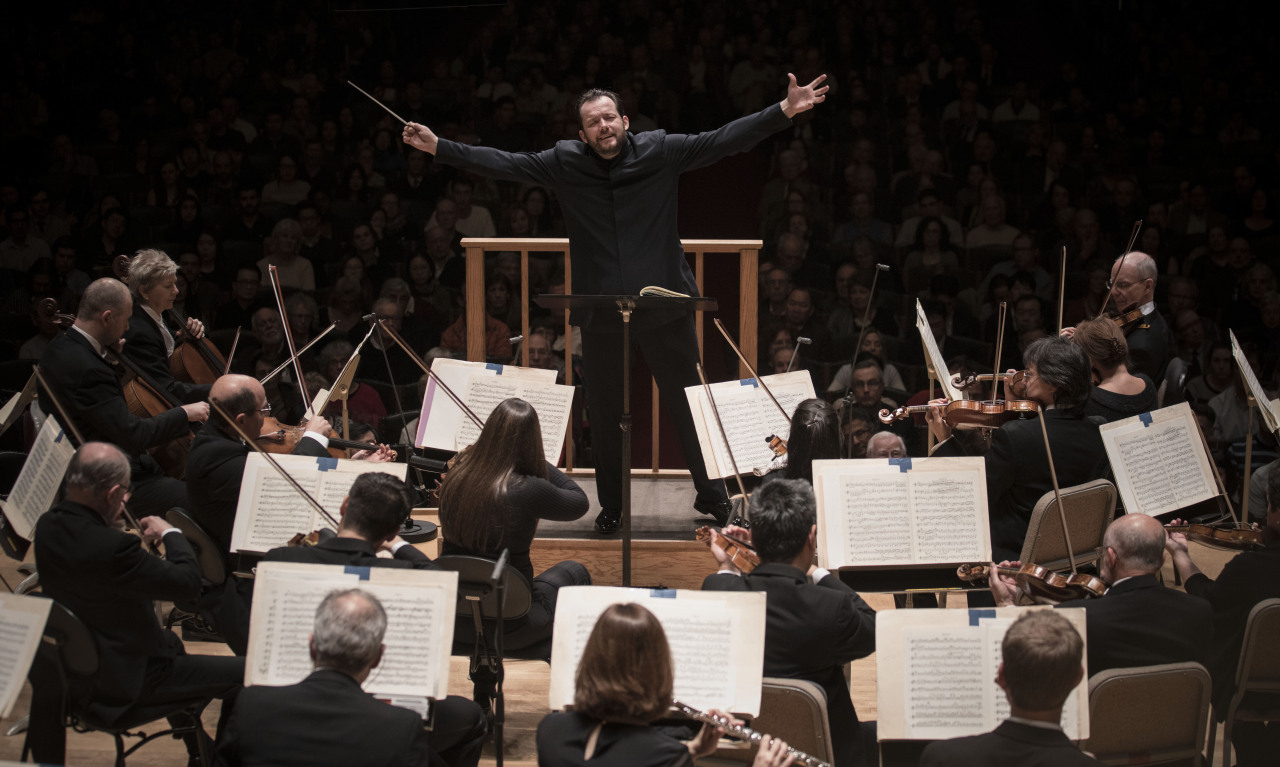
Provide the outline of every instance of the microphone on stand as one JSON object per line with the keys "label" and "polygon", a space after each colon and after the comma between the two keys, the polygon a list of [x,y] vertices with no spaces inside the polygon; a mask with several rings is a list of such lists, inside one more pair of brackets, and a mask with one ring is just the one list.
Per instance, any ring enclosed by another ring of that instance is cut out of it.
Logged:
{"label": "microphone on stand", "polygon": [[524,335],[517,335],[509,338],[509,343],[513,345],[513,355],[510,364],[515,366],[518,362],[519,358],[520,342],[524,339]]}
{"label": "microphone on stand", "polygon": [[811,338],[801,336],[796,339],[797,341],[785,372],[791,372],[792,367],[800,346],[801,344],[808,345],[812,343]]}

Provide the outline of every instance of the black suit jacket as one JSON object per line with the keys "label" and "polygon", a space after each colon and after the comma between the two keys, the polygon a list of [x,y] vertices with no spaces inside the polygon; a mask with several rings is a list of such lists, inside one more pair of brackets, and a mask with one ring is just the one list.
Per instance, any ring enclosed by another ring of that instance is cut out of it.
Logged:
{"label": "black suit jacket", "polygon": [[804,572],[787,564],[764,563],[745,576],[716,573],[704,579],[703,590],[743,591],[764,591],[767,599],[764,675],[807,680],[821,685],[827,696],[828,712],[837,764],[852,764],[857,758],[858,720],[843,673],[843,664],[870,655],[875,649],[875,611],[834,574],[829,574],[816,584],[810,582]]}
{"label": "black suit jacket", "polygon": [[137,367],[153,382],[183,403],[192,403],[207,400],[211,385],[198,385],[175,380],[170,371],[169,362],[161,328],[145,310],[140,302],[135,302],[128,330],[124,335],[126,342],[122,351],[130,363]]}
{"label": "black suit jacket", "polygon": [[1087,639],[1088,655],[1087,672],[1090,676],[1109,669],[1192,661],[1207,666],[1212,635],[1212,612],[1208,601],[1166,587],[1158,582],[1155,575],[1141,575],[1127,579],[1108,590],[1103,598],[1074,600],[1061,603],[1057,607],[1080,607],[1087,611]]}
{"label": "black suit jacket", "polygon": [[536,742],[539,767],[674,767],[688,767],[694,763],[686,745],[673,737],[649,726],[608,723],[601,729],[592,759],[588,762],[584,757],[587,740],[600,721],[574,712],[550,713],[540,721],[537,729]]}
{"label": "black suit jacket", "polygon": [[[128,455],[136,458],[147,450],[183,436],[188,431],[188,419],[182,408],[173,408],[155,417],[141,419],[129,412],[122,393],[120,379],[114,367],[96,353],[88,339],[74,328],[50,341],[41,360],[40,365],[50,386],[55,389],[59,400],[68,411],[68,415],[83,434],[86,440],[109,442],[119,447]],[[43,390],[40,395],[40,404],[46,413],[58,413]]]}
{"label": "black suit jacket", "polygon": [[1059,730],[1049,730],[1006,720],[990,733],[935,742],[926,747],[920,763],[921,767],[989,767],[994,764],[1023,767],[1077,767],[1102,764],[1082,752]]}
{"label": "black suit jacket", "polygon": [[407,569],[439,569],[431,559],[412,545],[406,545],[399,548],[392,559],[379,557],[369,543],[363,540],[351,538],[335,537],[318,543],[315,547],[284,546],[273,549],[265,554],[264,561],[272,561],[368,567],[383,567]]}
{"label": "black suit jacket", "polygon": [[[990,448],[985,458],[991,539],[995,561],[1016,560],[1020,557],[1032,510],[1041,497],[1053,489],[1040,423],[1034,418],[1009,422],[993,432]],[[1104,477],[1109,467],[1098,427],[1101,419],[1075,418],[1055,409],[1045,412],[1046,424],[1060,488],[1065,488]],[[933,456],[952,457],[965,455],[962,443],[950,438],[935,449]]]}
{"label": "black suit jacket", "polygon": [[[219,546],[224,555],[230,555],[230,544],[246,458],[251,449],[237,438],[226,437],[210,422],[203,425],[193,442],[188,458],[187,479],[190,510],[194,518]],[[298,442],[292,454],[320,457],[328,456],[327,450],[314,440],[305,437]]]}
{"label": "black suit jacket", "polygon": [[1143,316],[1127,334],[1130,363],[1129,369],[1132,374],[1144,373],[1158,386],[1163,379],[1169,358],[1169,328],[1161,313],[1157,310]]}
{"label": "black suit jacket", "polygon": [[101,662],[91,690],[91,710],[105,721],[113,722],[127,710],[141,691],[152,658],[169,659],[184,654],[181,639],[160,627],[151,600],[194,603],[201,589],[200,571],[192,548],[179,532],[164,535],[165,560],[144,551],[138,537],[110,527],[95,510],[65,500],[41,517],[36,526],[35,554],[43,592],[72,611],[90,628],[97,642]]}
{"label": "black suit jacket", "polygon": [[364,765],[381,767],[425,765],[431,762],[427,736],[421,717],[412,711],[375,700],[351,677],[333,670],[316,670],[299,684],[281,687],[253,686],[240,691],[233,714],[218,744],[216,764],[225,766],[318,767],[353,767]]}

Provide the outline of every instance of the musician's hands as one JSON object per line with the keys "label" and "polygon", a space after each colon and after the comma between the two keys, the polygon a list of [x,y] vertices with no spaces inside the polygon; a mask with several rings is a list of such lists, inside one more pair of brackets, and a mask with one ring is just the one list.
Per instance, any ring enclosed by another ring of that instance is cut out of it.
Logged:
{"label": "musician's hands", "polygon": [[204,337],[204,326],[202,322],[195,318],[188,318],[186,325],[186,330],[189,336],[193,339],[198,339]]}
{"label": "musician's hands", "polygon": [[403,142],[415,148],[433,155],[437,152],[438,137],[426,126],[414,122],[410,122],[405,125],[402,135]]}
{"label": "musician's hands", "polygon": [[319,415],[314,415],[308,419],[304,425],[304,432],[311,432],[322,435],[328,436],[333,430],[332,426],[329,420],[323,416]]}
{"label": "musician's hands", "polygon": [[350,457],[354,460],[363,460],[371,462],[392,462],[396,456],[395,452],[387,445],[379,445],[374,449],[357,451]]}
{"label": "musician's hands", "polygon": [[188,422],[202,423],[208,421],[210,410],[210,405],[206,402],[194,403],[181,406],[186,414]]}
{"label": "musician's hands", "polygon": [[787,744],[779,738],[763,735],[757,753],[751,767],[787,767],[793,763],[795,759],[794,755],[789,753]]}
{"label": "musician's hands", "polygon": [[723,533],[749,545],[753,543],[751,531],[749,529],[735,525],[729,525],[721,529]]}
{"label": "musician's hands", "polygon": [[153,544],[158,543],[165,532],[175,527],[159,517],[153,516],[149,516],[143,518],[138,521],[139,527],[139,531],[147,542]]}
{"label": "musician's hands", "polygon": [[953,429],[944,421],[942,407],[948,404],[950,400],[943,398],[928,401],[929,409],[925,412],[926,423],[938,442],[944,441],[950,437]]}
{"label": "musician's hands", "polygon": [[398,535],[394,535],[391,539],[384,542],[380,547],[381,551],[393,552],[396,547],[401,543],[404,543],[403,539]]}
{"label": "musician's hands", "polygon": [[718,566],[718,572],[726,572],[735,573],[741,575],[741,571],[732,561],[729,555],[717,542],[721,536],[719,532],[712,530],[712,538],[710,550]]}
{"label": "musician's hands", "polygon": [[789,73],[788,78],[789,82],[787,96],[780,104],[785,115],[790,118],[799,113],[812,109],[815,105],[824,101],[829,87],[821,84],[827,79],[825,74],[820,75],[806,86],[799,86],[794,75]]}
{"label": "musician's hands", "polygon": [[[1187,539],[1185,533],[1179,532],[1167,532],[1165,547],[1170,555],[1176,559],[1179,555],[1188,556]],[[1186,521],[1182,519],[1175,519],[1169,524],[1172,526],[1182,526],[1186,525]]]}
{"label": "musician's hands", "polygon": [[1064,338],[1069,339],[1073,338],[1075,331],[1075,327],[1064,327],[1060,332],[1060,337]]}
{"label": "musician's hands", "polygon": [[[704,723],[697,736],[686,744],[694,757],[706,757],[715,751],[719,739],[724,736],[724,729],[713,725]],[[708,713],[715,717],[728,720],[736,725],[743,725],[742,721],[734,718],[722,711],[712,708]]]}
{"label": "musician's hands", "polygon": [[1016,602],[1018,587],[1017,582],[1014,577],[1000,573],[998,567],[1016,568],[1020,567],[1020,563],[1006,560],[998,564],[992,563],[988,579],[989,585],[997,606],[1013,606]]}

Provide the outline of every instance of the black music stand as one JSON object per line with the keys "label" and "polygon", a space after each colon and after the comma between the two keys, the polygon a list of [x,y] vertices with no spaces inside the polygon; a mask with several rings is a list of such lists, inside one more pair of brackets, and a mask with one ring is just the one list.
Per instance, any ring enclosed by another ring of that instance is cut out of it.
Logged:
{"label": "black music stand", "polygon": [[618,295],[588,295],[540,294],[533,299],[538,306],[555,311],[581,309],[618,311],[622,320],[622,409],[620,423],[622,434],[621,462],[622,466],[621,504],[622,524],[622,578],[624,587],[630,587],[631,501],[631,483],[630,326],[632,313],[637,310],[653,309],[674,310],[684,313],[695,311],[715,311],[719,306],[715,299],[706,297]]}

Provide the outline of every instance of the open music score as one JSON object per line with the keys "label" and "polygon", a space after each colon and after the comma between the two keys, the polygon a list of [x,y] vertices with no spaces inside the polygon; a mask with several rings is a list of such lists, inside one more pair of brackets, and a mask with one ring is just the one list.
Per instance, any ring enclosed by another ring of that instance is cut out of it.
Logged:
{"label": "open music score", "polygon": [[[1008,627],[1024,611],[1051,607],[1021,607],[965,610],[899,610],[879,612],[876,623],[878,727],[878,740],[932,740],[966,736],[989,732],[1010,715],[1006,696],[994,681],[1001,659],[1001,642]],[[1067,737],[1077,741],[1089,736],[1088,701],[1088,669],[1065,703],[1061,723]],[[1083,641],[1086,637],[1084,609],[1068,608],[1056,611],[1073,624]]]}
{"label": "open music score", "polygon": [[362,686],[375,696],[399,699],[441,699],[447,695],[458,580],[457,572],[388,568],[367,568],[263,561],[256,569],[244,685],[280,686],[300,682],[313,671],[309,651],[309,637],[313,630],[316,609],[328,592],[356,587],[376,595],[388,615],[384,657]]}
{"label": "open music score", "polygon": [[917,328],[921,336],[925,351],[926,362],[932,370],[942,389],[944,396],[951,401],[964,399],[963,393],[953,384],[950,372],[935,339],[921,301],[917,299],[916,304]]}
{"label": "open music score", "polygon": [[21,693],[44,630],[52,603],[49,599],[5,593],[0,593],[0,718],[7,718]]}
{"label": "open music score", "polygon": [[[546,461],[557,463],[566,435],[574,393],[574,387],[556,384],[557,371],[551,370],[457,360],[441,358],[433,361],[432,369],[483,421],[500,402],[511,397],[523,398],[538,413]],[[458,451],[474,443],[481,430],[432,379],[428,382],[414,445],[421,447]]]}
{"label": "open music score", "polygon": [[[733,462],[730,458],[730,449],[740,471],[749,475],[753,469],[766,467],[774,456],[766,441],[772,434],[786,439],[791,427],[756,379],[751,378],[709,384],[729,443],[727,450],[705,391],[701,385],[686,387],[685,391],[693,418],[708,475],[712,479],[733,476]],[[801,401],[817,397],[809,371],[801,370],[761,377],[789,416]]]}
{"label": "open music score", "polygon": [[1125,509],[1129,513],[1138,512],[1152,516],[1164,515],[1215,497],[1218,491],[1193,412],[1186,402],[1100,426],[1100,431]]}
{"label": "open music score", "polygon": [[1229,330],[1229,338],[1232,350],[1238,369],[1246,384],[1249,393],[1254,399],[1261,414],[1268,431],[1275,433],[1280,430],[1280,399],[1269,399],[1265,390],[1259,381],[1240,346],[1233,330]]}
{"label": "open music score", "polygon": [[46,419],[35,439],[27,458],[8,498],[0,503],[14,533],[27,540],[31,540],[36,523],[41,515],[49,509],[54,501],[66,470],[75,452],[75,447],[54,416],[50,415]]}
{"label": "open music score", "polygon": [[713,708],[754,716],[759,714],[763,666],[766,595],[762,592],[708,592],[688,590],[655,590],[594,586],[563,587],[558,600],[554,624],[550,687],[550,708],[557,711],[573,704],[574,682],[579,660],[599,615],[611,604],[637,603],[650,610],[664,626],[674,665],[674,698],[701,710]]}
{"label": "open music score", "polygon": [[[293,487],[282,478],[260,453],[248,453],[231,538],[231,551],[262,553],[286,544],[296,533],[306,534],[321,527],[333,526],[301,498]],[[406,477],[407,463],[379,463],[322,457],[279,455],[274,460],[335,518],[355,479],[364,472],[384,472],[402,480]]]}
{"label": "open music score", "polygon": [[818,559],[823,568],[927,565],[990,561],[991,553],[984,459],[980,457],[932,458],[821,460],[813,461],[814,485],[818,515]]}

